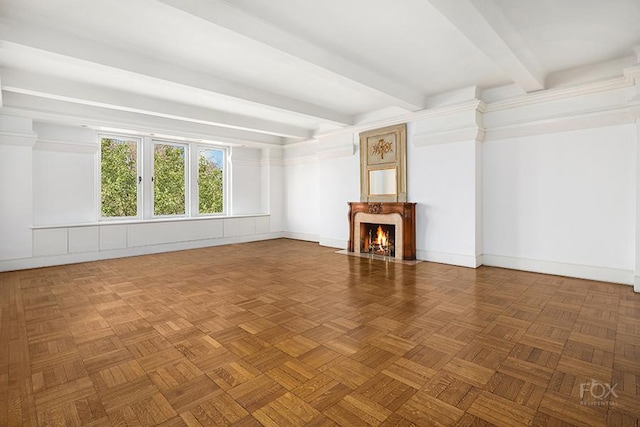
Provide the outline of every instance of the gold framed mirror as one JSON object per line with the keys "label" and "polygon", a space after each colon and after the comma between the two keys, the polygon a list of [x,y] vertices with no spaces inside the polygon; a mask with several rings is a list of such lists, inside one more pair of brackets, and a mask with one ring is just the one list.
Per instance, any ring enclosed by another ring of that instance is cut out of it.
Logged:
{"label": "gold framed mirror", "polygon": [[406,202],[407,198],[406,181],[406,123],[360,133],[361,185],[361,202]]}

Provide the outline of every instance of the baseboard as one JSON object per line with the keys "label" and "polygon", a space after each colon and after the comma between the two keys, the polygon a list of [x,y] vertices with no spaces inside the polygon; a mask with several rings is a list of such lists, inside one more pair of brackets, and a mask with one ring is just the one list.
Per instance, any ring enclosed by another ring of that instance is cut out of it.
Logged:
{"label": "baseboard", "polygon": [[336,239],[330,238],[320,237],[319,241],[319,245],[327,247],[342,249],[346,249],[348,241],[346,240]]}
{"label": "baseboard", "polygon": [[26,258],[0,261],[0,272],[53,266],[79,263],[134,256],[146,255],[167,252],[194,249],[232,244],[275,239],[285,237],[283,232],[268,233],[243,236],[191,241],[157,245],[144,246],[113,250],[62,255]]}
{"label": "baseboard", "polygon": [[474,268],[476,268],[482,264],[481,256],[477,256],[431,251],[417,250],[416,257],[419,260],[453,265]]}
{"label": "baseboard", "polygon": [[319,242],[319,237],[317,234],[305,233],[300,233],[296,232],[284,231],[282,237],[296,240],[300,240],[314,242]]}
{"label": "baseboard", "polygon": [[636,292],[640,293],[640,276],[635,276],[634,279],[634,292]]}
{"label": "baseboard", "polygon": [[[629,270],[615,269],[610,268],[557,262],[513,257],[487,254],[482,256],[483,265],[548,274],[549,274],[608,282],[617,283],[628,285],[634,285],[634,279],[633,272]],[[640,285],[637,276],[634,288],[636,291],[640,291]]]}

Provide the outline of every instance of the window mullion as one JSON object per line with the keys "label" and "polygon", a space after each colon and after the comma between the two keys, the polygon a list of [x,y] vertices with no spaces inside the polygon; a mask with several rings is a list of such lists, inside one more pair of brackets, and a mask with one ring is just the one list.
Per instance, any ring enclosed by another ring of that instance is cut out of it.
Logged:
{"label": "window mullion", "polygon": [[189,163],[188,167],[189,181],[188,203],[190,210],[190,216],[197,216],[199,212],[198,174],[199,145],[189,144]]}
{"label": "window mullion", "polygon": [[142,202],[142,208],[141,210],[143,219],[151,219],[153,216],[153,184],[152,180],[153,174],[153,145],[150,137],[144,137],[142,144],[143,162],[142,169],[140,172],[142,179],[142,190],[143,195]]}

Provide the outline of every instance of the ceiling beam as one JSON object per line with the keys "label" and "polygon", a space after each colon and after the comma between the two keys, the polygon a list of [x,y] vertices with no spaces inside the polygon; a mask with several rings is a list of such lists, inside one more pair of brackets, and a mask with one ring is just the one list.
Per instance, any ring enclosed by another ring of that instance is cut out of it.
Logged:
{"label": "ceiling beam", "polygon": [[[39,55],[53,55],[62,60],[80,65],[88,63],[108,67],[114,71],[132,73],[149,78],[205,91],[211,96],[226,97],[256,105],[269,107],[285,112],[316,119],[342,126],[354,124],[352,116],[306,102],[226,80],[212,75],[198,72],[167,62],[141,56],[93,42],[68,36],[24,23],[10,25],[4,19],[0,19],[0,46],[4,49],[35,49]],[[12,65],[5,62],[0,61],[0,65]]]}
{"label": "ceiling beam", "polygon": [[191,123],[179,120],[145,114],[121,111],[90,105],[84,105],[56,99],[46,98],[16,92],[4,91],[3,95],[4,103],[2,111],[10,115],[30,118],[37,121],[48,121],[75,126],[86,126],[97,129],[106,128],[160,135],[171,135],[192,140],[203,140],[251,146],[280,146],[285,142],[285,138],[265,134],[198,123]]}
{"label": "ceiling beam", "polygon": [[545,89],[544,72],[531,52],[518,33],[499,8],[490,0],[427,0],[471,42],[505,72],[507,76],[527,92]]}
{"label": "ceiling beam", "polygon": [[217,0],[159,0],[160,2],[205,21],[233,32],[282,53],[298,67],[305,67],[312,72],[358,90],[366,89],[375,91],[390,98],[396,106],[411,110],[417,110],[425,108],[425,97],[420,92],[369,68],[346,59],[328,50],[307,41],[251,14],[228,2]]}
{"label": "ceiling beam", "polygon": [[125,111],[161,117],[189,122],[262,133],[288,138],[304,139],[311,138],[312,134],[310,130],[280,123],[189,105],[173,102],[109,88],[105,88],[60,78],[20,70],[6,69],[0,69],[2,77],[2,90],[9,92],[21,93],[51,99],[56,99],[83,105],[89,105],[121,111]]}

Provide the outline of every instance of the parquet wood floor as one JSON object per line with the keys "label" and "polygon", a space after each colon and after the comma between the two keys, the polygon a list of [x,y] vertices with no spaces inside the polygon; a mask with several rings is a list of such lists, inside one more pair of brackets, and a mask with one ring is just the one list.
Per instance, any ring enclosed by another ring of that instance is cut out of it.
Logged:
{"label": "parquet wood floor", "polygon": [[285,239],[0,274],[0,425],[113,425],[360,426],[450,425],[455,426],[599,425],[638,426],[640,414],[640,296],[626,286],[484,267],[476,270],[430,263],[410,266],[339,255],[316,244]]}

